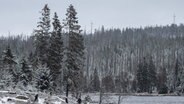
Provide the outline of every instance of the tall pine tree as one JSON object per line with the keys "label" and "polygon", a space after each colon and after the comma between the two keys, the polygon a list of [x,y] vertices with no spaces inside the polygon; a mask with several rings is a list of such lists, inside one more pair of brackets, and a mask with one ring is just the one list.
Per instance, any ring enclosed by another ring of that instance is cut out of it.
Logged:
{"label": "tall pine tree", "polygon": [[68,29],[68,34],[67,32],[68,38],[67,53],[66,66],[67,74],[67,78],[71,79],[72,80],[74,84],[75,90],[77,92],[79,91],[81,86],[79,85],[82,85],[81,78],[84,65],[84,45],[83,40],[84,42],[83,36],[79,33],[81,32],[80,27],[82,26],[78,25],[78,18],[76,17],[77,13],[73,6],[74,5],[70,5],[68,9],[67,10],[66,16],[67,16],[65,20],[64,26]]}
{"label": "tall pine tree", "polygon": [[[61,76],[61,72],[63,57],[63,40],[62,31],[62,27],[58,18],[57,14],[55,12],[54,16],[53,20],[54,20],[52,24],[53,24],[53,31],[51,35],[50,41],[50,45],[48,59],[48,66],[50,70],[51,76],[52,74],[52,79],[55,83],[56,86],[56,83],[58,84],[61,83],[61,77],[59,77],[59,75]],[[59,82],[57,82],[56,81],[58,78],[59,80]]]}
{"label": "tall pine tree", "polygon": [[37,28],[34,32],[34,37],[35,53],[35,60],[36,62],[40,61],[42,65],[43,64],[46,64],[48,59],[47,56],[48,58],[48,46],[50,45],[48,45],[50,34],[49,29],[50,31],[50,10],[47,4],[46,4],[42,10],[41,12],[42,16],[40,19],[40,23],[39,21],[38,24]]}

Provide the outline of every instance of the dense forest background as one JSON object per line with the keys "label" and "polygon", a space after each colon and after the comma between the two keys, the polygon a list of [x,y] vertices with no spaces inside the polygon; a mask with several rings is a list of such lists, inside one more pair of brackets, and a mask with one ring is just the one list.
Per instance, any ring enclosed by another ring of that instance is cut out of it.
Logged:
{"label": "dense forest background", "polygon": [[[90,92],[101,91],[102,88],[106,92],[120,92],[124,93],[139,92],[157,92],[161,93],[174,92],[183,92],[184,86],[184,72],[183,68],[184,62],[184,25],[182,24],[180,25],[173,24],[165,26],[151,26],[142,28],[132,28],[116,29],[112,28],[107,30],[103,25],[100,29],[96,29],[93,33],[86,33],[85,30],[81,33],[84,38],[85,52],[85,67],[83,70],[83,87],[83,91]],[[33,45],[33,40],[32,35],[24,34],[13,36],[12,37],[11,33],[9,37],[0,37],[0,50],[1,60],[3,60],[3,53],[9,46],[14,56],[14,60],[18,63],[16,64],[17,70],[19,70],[23,58],[25,58],[29,64],[35,49]],[[67,36],[63,35],[65,41]],[[2,61],[0,66],[3,67]],[[31,63],[29,66],[31,69]]]}

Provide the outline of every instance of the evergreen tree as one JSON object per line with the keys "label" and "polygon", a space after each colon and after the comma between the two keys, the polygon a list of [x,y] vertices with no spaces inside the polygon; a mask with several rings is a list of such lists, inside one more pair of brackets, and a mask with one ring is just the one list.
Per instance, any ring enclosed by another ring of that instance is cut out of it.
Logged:
{"label": "evergreen tree", "polygon": [[25,87],[29,84],[30,84],[30,83],[32,80],[32,71],[31,71],[29,66],[26,60],[24,59],[26,58],[23,58],[21,64],[21,74],[20,72],[21,76],[20,74],[20,80]]}
{"label": "evergreen tree", "polygon": [[42,91],[49,90],[53,90],[53,83],[51,79],[51,77],[50,70],[45,66],[47,65],[38,64],[38,69],[34,71],[36,72],[35,75],[36,81],[35,79],[36,83],[36,87],[40,90]]}
{"label": "evergreen tree", "polygon": [[179,59],[176,59],[175,67],[174,72],[174,88],[176,91],[176,88],[180,85],[181,81],[180,83],[179,73],[181,69],[181,65],[180,64]]}
{"label": "evergreen tree", "polygon": [[13,78],[13,82],[17,82],[18,77],[16,72],[15,69],[15,65],[17,64],[14,59],[15,56],[13,55],[11,50],[10,47],[9,45],[3,53],[3,59],[2,57],[3,65],[3,69],[10,73],[11,74]]}
{"label": "evergreen tree", "polygon": [[92,89],[90,90],[95,91],[99,91],[100,89],[100,81],[98,73],[96,67],[93,74],[93,78],[90,85],[91,85]]}
{"label": "evergreen tree", "polygon": [[[50,45],[48,59],[48,66],[50,70],[51,76],[52,74],[52,79],[55,83],[55,84],[57,83],[61,83],[61,79],[57,77],[60,75],[61,77],[61,72],[63,57],[63,39],[62,35],[61,31],[62,33],[62,28],[60,22],[56,13],[54,15],[53,21],[54,20],[52,24],[53,24],[53,30],[50,40]],[[57,80],[55,79],[60,79],[59,82],[55,82]]]}
{"label": "evergreen tree", "polygon": [[115,90],[114,86],[115,86],[112,76],[113,75],[108,75],[103,78],[102,79],[102,86],[106,92],[114,92],[114,88]]}
{"label": "evergreen tree", "polygon": [[30,52],[28,58],[29,66],[30,64],[32,68],[35,69],[37,68],[38,58],[35,58],[35,54],[32,52]]}
{"label": "evergreen tree", "polygon": [[161,68],[159,73],[158,76],[158,93],[162,94],[166,94],[168,92],[167,81],[167,77],[166,68],[164,67],[162,68]]}
{"label": "evergreen tree", "polygon": [[138,92],[147,92],[149,87],[148,82],[148,65],[145,58],[144,57],[143,62],[139,63],[137,73],[137,80]]}
{"label": "evergreen tree", "polygon": [[0,89],[3,90],[8,90],[8,88],[12,88],[14,84],[12,81],[13,81],[13,77],[12,74],[10,74],[7,70],[1,69],[0,70]]}
{"label": "evergreen tree", "polygon": [[156,89],[157,83],[156,70],[155,66],[153,62],[152,58],[149,59],[148,73],[148,77],[149,91],[151,94],[152,90],[154,90],[155,87]]}
{"label": "evergreen tree", "polygon": [[48,56],[48,46],[50,45],[48,45],[50,34],[49,29],[50,31],[50,10],[47,4],[46,4],[42,10],[41,12],[42,16],[40,19],[40,23],[39,21],[38,24],[37,28],[34,32],[34,37],[33,35],[34,41],[35,51],[35,55],[34,55],[35,60],[39,60],[41,63],[42,64],[46,64],[48,59],[47,56],[48,58],[47,54]]}
{"label": "evergreen tree", "polygon": [[81,32],[80,27],[80,25],[78,25],[78,21],[77,16],[76,18],[77,13],[73,6],[74,5],[70,5],[68,9],[67,10],[66,17],[64,25],[67,29],[68,27],[68,34],[67,32],[68,38],[67,53],[66,66],[67,74],[66,74],[68,79],[69,77],[72,81],[73,80],[75,88],[77,89],[74,89],[78,92],[80,88],[80,85],[82,85],[81,78],[84,65],[84,45],[83,40],[84,42],[83,36],[79,33]]}
{"label": "evergreen tree", "polygon": [[179,83],[178,84],[180,85],[177,86],[177,90],[179,93],[180,95],[182,93],[183,95],[184,91],[184,72],[183,67],[181,71],[180,69],[178,76],[179,76]]}
{"label": "evergreen tree", "polygon": [[180,61],[179,60],[178,58],[176,61],[174,73],[174,86],[176,87],[174,87],[177,92],[180,93],[184,93],[184,71]]}

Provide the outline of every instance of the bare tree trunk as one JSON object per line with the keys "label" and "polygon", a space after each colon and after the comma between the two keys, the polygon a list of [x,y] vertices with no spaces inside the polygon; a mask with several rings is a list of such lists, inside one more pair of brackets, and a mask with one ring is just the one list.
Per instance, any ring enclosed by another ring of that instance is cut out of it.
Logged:
{"label": "bare tree trunk", "polygon": [[122,103],[121,102],[121,95],[119,95],[118,100],[118,104]]}
{"label": "bare tree trunk", "polygon": [[65,98],[66,103],[68,103],[68,99],[69,87],[68,81],[67,80],[66,89],[66,100]]}
{"label": "bare tree trunk", "polygon": [[102,104],[102,98],[103,96],[102,89],[101,87],[100,92],[99,104]]}

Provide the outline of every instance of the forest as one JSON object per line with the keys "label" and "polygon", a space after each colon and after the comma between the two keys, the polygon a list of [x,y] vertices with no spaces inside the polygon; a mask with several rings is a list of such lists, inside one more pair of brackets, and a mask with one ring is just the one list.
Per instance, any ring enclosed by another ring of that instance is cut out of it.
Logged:
{"label": "forest", "polygon": [[78,23],[77,13],[73,5],[70,5],[66,12],[66,18],[61,18],[54,12],[54,16],[50,16],[50,9],[48,5],[45,5],[41,11],[41,15],[36,28],[31,35],[27,34],[23,34],[11,35],[7,37],[0,37],[0,71],[1,69],[0,78],[0,90],[11,90],[13,89],[27,91],[35,91],[59,93],[66,92],[66,95],[71,92],[77,97],[80,93],[93,92],[120,93],[142,93],[142,92],[163,94],[172,93],[176,93],[179,95],[184,93],[184,29],[184,25],[171,24],[164,26],[151,26],[136,28],[105,28],[105,26],[101,26],[101,28],[97,29],[92,33],[87,33],[86,30],[82,30],[79,21]]}

